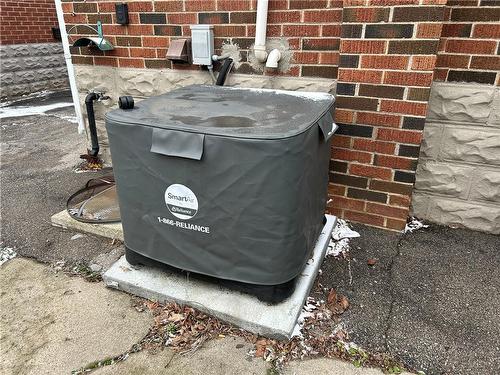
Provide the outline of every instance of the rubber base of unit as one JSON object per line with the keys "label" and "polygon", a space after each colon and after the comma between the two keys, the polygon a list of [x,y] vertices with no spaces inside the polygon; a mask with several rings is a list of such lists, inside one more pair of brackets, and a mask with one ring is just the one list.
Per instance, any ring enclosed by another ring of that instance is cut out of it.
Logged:
{"label": "rubber base of unit", "polygon": [[126,247],[125,252],[125,257],[128,263],[134,266],[148,266],[164,270],[194,279],[212,283],[225,288],[252,295],[264,302],[271,304],[276,304],[282,302],[292,294],[295,288],[295,284],[296,278],[284,283],[276,285],[259,285],[222,279],[201,274],[182,270],[177,268],[157,261],[142,255]]}

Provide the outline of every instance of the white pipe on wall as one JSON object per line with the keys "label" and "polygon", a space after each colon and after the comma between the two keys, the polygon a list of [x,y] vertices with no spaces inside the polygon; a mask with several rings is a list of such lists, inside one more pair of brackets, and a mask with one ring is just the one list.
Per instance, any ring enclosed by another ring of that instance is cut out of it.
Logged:
{"label": "white pipe on wall", "polygon": [[256,29],[255,35],[254,52],[256,59],[260,62],[265,62],[267,58],[267,54],[265,46],[266,42],[267,17],[268,9],[268,0],[258,0],[257,3]]}
{"label": "white pipe on wall", "polygon": [[68,75],[72,97],[75,110],[76,117],[78,122],[78,129],[79,135],[83,133],[85,129],[85,125],[83,119],[75,77],[74,67],[73,67],[66,28],[62,7],[61,0],[55,0],[55,4],[59,27],[63,46],[64,56],[66,63]]}

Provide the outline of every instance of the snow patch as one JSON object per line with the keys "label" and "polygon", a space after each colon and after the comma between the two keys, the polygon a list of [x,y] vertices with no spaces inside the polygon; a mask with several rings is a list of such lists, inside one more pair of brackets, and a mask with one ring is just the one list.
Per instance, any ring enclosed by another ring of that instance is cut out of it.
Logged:
{"label": "snow patch", "polygon": [[38,106],[20,106],[4,107],[0,107],[0,119],[5,118],[21,117],[25,116],[38,115],[47,115],[46,112],[51,110],[73,106],[73,103],[64,102],[60,102],[51,104]]}
{"label": "snow patch", "polygon": [[346,254],[349,250],[350,246],[349,245],[350,239],[360,237],[359,233],[351,229],[346,221],[342,219],[338,219],[336,225],[333,230],[331,237],[330,242],[327,249],[326,256],[332,256],[337,257],[337,256]]}
{"label": "snow patch", "polygon": [[298,97],[314,101],[331,100],[332,96],[331,94],[320,92],[311,92],[295,91],[272,89],[251,88],[235,87],[225,87],[226,89],[250,91],[256,93],[273,93],[277,95],[284,95]]}
{"label": "snow patch", "polygon": [[321,303],[317,301],[312,297],[308,297],[305,304],[302,309],[292,333],[292,338],[295,337],[303,338],[302,328],[306,319],[314,315],[314,311],[317,310]]}
{"label": "snow patch", "polygon": [[0,249],[0,266],[2,265],[9,260],[14,258],[18,255],[17,254],[13,248],[9,247],[5,247],[1,246]]}
{"label": "snow patch", "polygon": [[410,217],[410,219],[407,223],[404,230],[404,233],[411,233],[417,230],[424,228],[428,228],[430,226],[425,224],[424,223],[415,217]]}

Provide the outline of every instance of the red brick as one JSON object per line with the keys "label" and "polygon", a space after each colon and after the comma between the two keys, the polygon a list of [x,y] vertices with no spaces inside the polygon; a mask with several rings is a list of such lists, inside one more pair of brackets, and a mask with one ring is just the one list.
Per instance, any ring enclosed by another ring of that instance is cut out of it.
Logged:
{"label": "red brick", "polygon": [[381,22],[385,21],[386,23],[389,19],[389,8],[370,8],[366,7],[354,8],[345,8],[344,4],[343,15],[343,21],[346,22],[371,23]]}
{"label": "red brick", "polygon": [[294,52],[293,56],[293,60],[297,63],[302,64],[317,64],[319,61],[319,53],[317,52]]}
{"label": "red brick", "polygon": [[128,8],[129,12],[149,12],[153,11],[153,5],[151,1],[135,1],[131,2],[128,2]]}
{"label": "red brick", "polygon": [[333,147],[350,148],[351,144],[351,140],[352,138],[348,136],[336,135],[333,137],[332,144]]}
{"label": "red brick", "polygon": [[373,179],[370,182],[370,189],[373,190],[393,193],[405,195],[410,195],[413,189],[413,185],[402,183],[385,181]]}
{"label": "red brick", "polygon": [[176,0],[173,0],[169,1],[154,1],[154,8],[156,12],[171,12],[182,11],[183,9],[183,5],[182,1]]}
{"label": "red brick", "polygon": [[382,83],[382,71],[368,70],[348,69],[340,68],[339,71],[339,82],[352,82],[375,83]]}
{"label": "red brick", "polygon": [[442,24],[440,23],[423,23],[418,25],[417,30],[417,37],[422,38],[439,38],[441,35],[442,28]]}
{"label": "red brick", "polygon": [[440,54],[437,56],[436,67],[464,68],[467,68],[469,64],[470,56],[466,55],[454,55],[444,54]]}
{"label": "red brick", "polygon": [[335,159],[351,161],[357,161],[363,163],[371,163],[372,158],[372,154],[371,153],[355,151],[346,149],[337,148],[333,148],[333,152],[332,154]]}
{"label": "red brick", "polygon": [[117,58],[111,57],[94,56],[94,61],[95,65],[101,65],[117,67]]}
{"label": "red brick", "polygon": [[196,11],[211,10],[215,10],[216,8],[215,4],[215,0],[184,0],[185,6],[185,10],[188,11]]}
{"label": "red brick", "polygon": [[321,52],[319,55],[319,60],[320,64],[338,65],[339,61],[339,53],[337,52]]}
{"label": "red brick", "polygon": [[320,34],[320,26],[318,25],[304,25],[300,24],[298,25],[284,25],[283,28],[283,35],[290,36],[298,36],[302,37],[315,36],[319,36]]}
{"label": "red brick", "polygon": [[455,23],[444,23],[442,29],[441,37],[469,37],[471,32],[471,24],[469,23],[461,23],[463,24]]}
{"label": "red brick", "polygon": [[408,207],[409,207],[410,203],[410,197],[401,195],[390,195],[389,198],[389,204],[393,206]]}
{"label": "red brick", "polygon": [[387,205],[380,204],[371,202],[367,202],[366,209],[368,212],[383,215],[383,216],[397,218],[402,219],[406,219],[408,215],[408,209],[392,207]]}
{"label": "red brick", "polygon": [[357,119],[358,124],[364,124],[381,126],[392,127],[399,127],[400,125],[401,116],[375,113],[371,112],[358,112]]}
{"label": "red brick", "polygon": [[329,0],[306,0],[308,1],[300,0],[290,0],[290,9],[322,9],[327,7],[328,1]]}
{"label": "red brick", "polygon": [[267,20],[269,24],[295,23],[296,23],[300,22],[301,16],[300,12],[298,11],[278,11],[276,12],[268,12],[268,16]]}
{"label": "red brick", "polygon": [[474,26],[473,33],[473,37],[478,38],[500,39],[500,24],[475,24]]}
{"label": "red brick", "polygon": [[377,135],[377,139],[381,140],[397,142],[401,143],[420,144],[422,137],[422,132],[402,130],[396,129],[389,129],[379,128]]}
{"label": "red brick", "polygon": [[[140,48],[130,48],[130,56],[133,57],[156,58],[156,49]],[[162,57],[164,56],[160,56],[158,57]]]}
{"label": "red brick", "polygon": [[387,154],[394,155],[396,144],[388,142],[384,142],[368,139],[355,138],[353,141],[353,148],[355,149],[383,154]]}
{"label": "red brick", "polygon": [[129,52],[129,48],[114,48],[114,49],[110,51],[106,51],[106,56],[124,57],[128,57],[130,56]]}
{"label": "red brick", "polygon": [[371,54],[384,53],[385,49],[386,42],[378,40],[341,40],[340,47],[340,51],[347,54],[350,53]]}
{"label": "red brick", "polygon": [[268,5],[269,10],[274,10],[287,9],[288,7],[288,0],[269,0],[269,7]]}
{"label": "red brick", "polygon": [[418,4],[420,0],[368,0],[368,4],[371,5],[387,6],[394,5],[409,5]]}
{"label": "red brick", "polygon": [[102,25],[103,33],[105,36],[114,35],[126,35],[127,31],[127,29],[125,27],[117,25],[110,25],[104,24]]}
{"label": "red brick", "polygon": [[433,77],[434,81],[446,81],[447,76],[449,69],[435,69],[434,71],[434,75]]}
{"label": "red brick", "polygon": [[415,165],[416,165],[416,161],[412,159],[404,158],[395,156],[383,155],[376,155],[375,160],[375,165],[382,166],[390,168],[402,169],[407,170],[413,170]]}
{"label": "red brick", "polygon": [[218,37],[245,36],[246,34],[246,28],[245,26],[225,25],[214,25],[214,34]]}
{"label": "red brick", "polygon": [[354,112],[349,110],[337,109],[336,108],[335,115],[335,121],[337,122],[346,124],[355,122],[354,121]]}
{"label": "red brick", "polygon": [[120,58],[118,61],[120,67],[125,67],[140,68],[144,68],[144,60],[142,59],[131,59]]}
{"label": "red brick", "polygon": [[153,35],[153,25],[130,25],[127,27],[128,35],[145,36]]}
{"label": "red brick", "polygon": [[217,0],[217,10],[221,11],[235,11],[250,10],[251,8],[251,1],[249,0]]}
{"label": "red brick", "polygon": [[429,87],[432,82],[432,73],[403,72],[387,71],[385,74],[384,83],[399,85],[416,86],[422,86]]}
{"label": "red brick", "polygon": [[143,37],[142,39],[143,47],[168,47],[169,45],[169,38],[167,37]]}
{"label": "red brick", "polygon": [[361,57],[361,67],[364,68],[389,69],[406,69],[408,64],[409,58],[405,56],[388,56],[366,55]]}
{"label": "red brick", "polygon": [[387,218],[386,221],[385,227],[391,229],[399,230],[403,230],[405,228],[406,224],[406,220],[401,220],[389,218]]}
{"label": "red brick", "polygon": [[330,207],[342,209],[346,209],[358,211],[364,211],[365,201],[351,198],[336,196],[332,198],[332,203],[331,201]]}
{"label": "red brick", "polygon": [[304,10],[304,22],[313,23],[329,23],[340,22],[342,18],[342,9],[323,10]]}
{"label": "red brick", "polygon": [[322,50],[320,51],[339,50],[339,38],[307,38],[302,40],[302,48],[305,50]]}
{"label": "red brick", "polygon": [[354,175],[373,178],[376,178],[384,180],[392,180],[392,170],[390,169],[358,164],[350,164],[349,169],[349,173]]}
{"label": "red brick", "polygon": [[412,59],[411,68],[414,70],[424,70],[432,71],[434,68],[436,64],[436,56],[413,56]]}
{"label": "red brick", "polygon": [[414,115],[419,116],[425,116],[427,111],[427,103],[419,103],[402,101],[394,100],[382,100],[380,107],[380,110],[384,112],[397,113]]}
{"label": "red brick", "polygon": [[322,30],[321,35],[325,37],[340,37],[341,31],[341,26],[337,24],[338,25],[322,25]]}
{"label": "red brick", "polygon": [[343,196],[345,195],[346,187],[347,186],[335,184],[330,183],[328,186],[328,194],[331,195]]}
{"label": "red brick", "polygon": [[494,54],[496,46],[496,41],[489,41],[467,40],[448,40],[446,43],[446,52],[466,53],[475,54]]}
{"label": "red brick", "polygon": [[194,24],[198,23],[197,14],[198,13],[167,13],[167,19],[168,23],[173,24],[181,25],[184,24]]}
{"label": "red brick", "polygon": [[500,56],[471,56],[470,68],[474,69],[495,70],[499,71],[500,69]]}
{"label": "red brick", "polygon": [[[281,25],[268,25],[267,28],[267,33],[266,33],[268,37],[276,37],[281,36]],[[246,31],[247,29],[246,35],[253,38],[255,34],[255,25],[253,24],[248,24],[250,25],[246,25]]]}
{"label": "red brick", "polygon": [[[73,12],[73,4],[71,3],[64,3],[63,1],[62,6],[63,13],[69,13]],[[3,8],[3,12],[5,12],[7,11],[7,8],[5,7],[1,7]],[[6,17],[2,17],[3,21],[5,18]],[[2,13],[4,14],[6,13]]]}
{"label": "red brick", "polygon": [[351,220],[353,221],[371,225],[379,226],[383,226],[384,222],[384,218],[382,216],[378,215],[374,215],[360,212],[350,211],[346,210],[345,212],[344,210],[344,216],[347,220]]}

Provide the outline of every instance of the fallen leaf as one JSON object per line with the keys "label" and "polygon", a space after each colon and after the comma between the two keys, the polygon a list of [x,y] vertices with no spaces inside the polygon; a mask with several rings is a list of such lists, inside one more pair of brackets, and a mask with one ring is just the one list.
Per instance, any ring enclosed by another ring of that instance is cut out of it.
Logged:
{"label": "fallen leaf", "polygon": [[339,304],[342,308],[344,311],[348,309],[349,305],[349,302],[346,296],[341,295],[339,299]]}
{"label": "fallen leaf", "polygon": [[334,288],[330,289],[327,300],[328,304],[335,304],[337,299],[337,294]]}
{"label": "fallen leaf", "polygon": [[173,322],[178,322],[184,319],[184,315],[182,314],[177,313],[173,313],[168,319],[168,321]]}
{"label": "fallen leaf", "polygon": [[373,266],[377,263],[377,259],[373,258],[369,258],[367,261],[367,263],[369,266]]}

